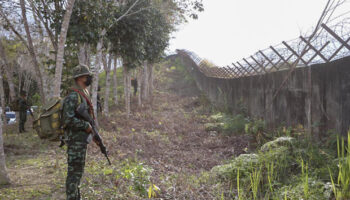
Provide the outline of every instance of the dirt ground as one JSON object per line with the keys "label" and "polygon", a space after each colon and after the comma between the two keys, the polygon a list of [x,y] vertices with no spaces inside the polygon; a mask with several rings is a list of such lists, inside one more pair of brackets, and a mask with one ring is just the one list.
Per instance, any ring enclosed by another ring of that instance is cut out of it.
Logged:
{"label": "dirt ground", "polygon": [[[152,183],[156,185],[161,189],[157,193],[157,199],[219,199],[221,191],[210,182],[210,176],[208,172],[215,166],[223,163],[227,160],[244,152],[249,145],[250,139],[245,136],[231,136],[205,131],[204,125],[208,120],[208,114],[201,100],[200,94],[193,85],[189,86],[178,81],[181,75],[173,72],[164,72],[165,80],[157,79],[155,84],[156,88],[152,103],[147,103],[141,108],[137,107],[136,97],[132,97],[132,114],[128,120],[121,105],[113,109],[109,117],[100,117],[99,122],[101,129],[101,133],[108,148],[113,165],[113,173],[120,169],[125,160],[135,160],[148,166],[153,169],[151,176]],[[58,148],[58,144],[39,140],[35,133],[18,134],[15,127],[8,127],[5,134],[5,151],[7,156],[8,170],[13,184],[0,189],[0,199],[64,199],[64,184],[66,172],[66,159],[65,150]],[[82,191],[85,199],[146,199],[137,195],[123,194],[128,183],[121,181],[117,178],[106,173],[102,174],[96,171],[105,170],[106,161],[95,145],[91,144],[89,148],[85,174],[82,182]],[[109,195],[104,195],[107,190],[114,190],[116,187],[119,194]],[[31,126],[27,123],[29,131]]]}

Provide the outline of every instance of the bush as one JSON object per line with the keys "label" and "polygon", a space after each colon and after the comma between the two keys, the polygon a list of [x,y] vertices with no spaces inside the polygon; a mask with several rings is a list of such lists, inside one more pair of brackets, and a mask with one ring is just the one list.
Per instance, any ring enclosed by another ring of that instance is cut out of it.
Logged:
{"label": "bush", "polygon": [[266,151],[277,148],[282,147],[288,147],[292,148],[293,142],[295,139],[291,137],[281,137],[266,143],[261,147],[261,151],[265,152]]}
{"label": "bush", "polygon": [[250,122],[249,121],[247,117],[246,119],[243,115],[239,114],[232,117],[232,116],[227,115],[223,118],[224,124],[223,129],[225,132],[230,134],[235,133],[240,134],[244,133],[246,124]]}
{"label": "bush", "polygon": [[[332,186],[329,179],[324,179],[324,172],[330,162],[332,170],[334,167],[329,158],[324,156],[324,152],[318,148],[314,148],[310,141],[303,140],[300,142],[291,137],[280,137],[272,141],[265,143],[257,154],[242,154],[227,164],[214,167],[211,171],[216,180],[222,183],[227,183],[236,189],[238,199],[318,199],[316,200],[330,199],[332,194],[332,188],[336,188],[336,193],[343,195],[339,199],[346,199],[349,190],[349,186],[346,178],[350,171],[346,163],[350,163],[345,159],[341,159],[338,164],[340,173],[332,180],[338,180],[339,175],[344,177]],[[345,145],[339,144],[340,153]],[[343,173],[347,175],[340,175]]]}
{"label": "bush", "polygon": [[256,154],[241,154],[241,155],[234,159],[234,160],[227,164],[217,166],[212,169],[211,172],[217,180],[219,180],[223,182],[231,182],[229,183],[234,184],[236,183],[237,175],[238,171],[239,171],[241,175],[240,176],[242,180],[242,182],[248,182],[249,180],[249,176],[250,172],[260,165],[259,156]]}
{"label": "bush", "polygon": [[123,166],[118,172],[116,176],[116,179],[124,179],[131,183],[132,184],[130,187],[132,190],[138,193],[142,196],[147,196],[148,190],[150,185],[154,185],[151,182],[151,174],[153,170],[149,167],[141,163],[129,161],[126,161],[123,165]]}
{"label": "bush", "polygon": [[[319,200],[327,200],[331,198],[332,194],[332,187],[330,183],[324,183],[321,181],[314,178],[310,178],[308,179],[308,183],[307,187],[303,181],[296,181],[292,184],[281,187],[276,193],[275,198],[280,199],[285,199],[285,197],[288,199],[298,199]],[[305,196],[304,192],[306,188],[306,186],[308,191],[307,198],[305,198]]]}

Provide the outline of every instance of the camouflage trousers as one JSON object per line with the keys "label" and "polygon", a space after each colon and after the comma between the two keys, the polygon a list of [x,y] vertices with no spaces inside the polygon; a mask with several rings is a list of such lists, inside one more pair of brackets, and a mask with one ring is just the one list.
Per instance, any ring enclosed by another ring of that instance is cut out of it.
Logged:
{"label": "camouflage trousers", "polygon": [[67,200],[79,200],[81,199],[80,192],[79,188],[81,179],[84,171],[86,155],[87,145],[86,143],[78,142],[74,142],[70,144],[68,144],[67,155],[68,153],[68,170],[66,182],[66,190]]}

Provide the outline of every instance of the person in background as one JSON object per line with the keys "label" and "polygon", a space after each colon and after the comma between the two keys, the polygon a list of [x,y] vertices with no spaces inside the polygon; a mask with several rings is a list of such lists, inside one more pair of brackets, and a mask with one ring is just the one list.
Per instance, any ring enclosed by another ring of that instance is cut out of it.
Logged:
{"label": "person in background", "polygon": [[19,104],[19,131],[20,133],[25,132],[26,132],[25,128],[25,124],[27,119],[27,111],[29,108],[27,100],[27,96],[25,91],[21,91],[20,93],[20,97],[18,102]]}
{"label": "person in background", "polygon": [[131,85],[133,86],[134,90],[134,95],[138,94],[137,93],[137,89],[138,85],[137,79],[133,78],[131,80]]}
{"label": "person in background", "polygon": [[102,106],[103,98],[99,97],[102,95],[100,95],[101,91],[101,87],[99,86],[98,86],[97,101],[97,112],[101,113],[102,111]]}

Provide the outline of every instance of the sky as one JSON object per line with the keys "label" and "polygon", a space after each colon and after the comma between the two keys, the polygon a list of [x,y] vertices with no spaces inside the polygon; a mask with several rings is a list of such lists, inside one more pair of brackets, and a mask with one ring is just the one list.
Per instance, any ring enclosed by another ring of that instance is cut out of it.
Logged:
{"label": "sky", "polygon": [[190,20],[189,23],[182,25],[177,32],[173,34],[173,38],[170,42],[169,50],[174,51],[177,49],[186,49],[194,52],[201,57],[207,59],[220,66],[228,65],[245,57],[248,57],[258,51],[273,45],[296,38],[303,32],[310,30],[317,22],[326,4],[326,0],[203,0],[205,11],[199,15],[199,20]]}

